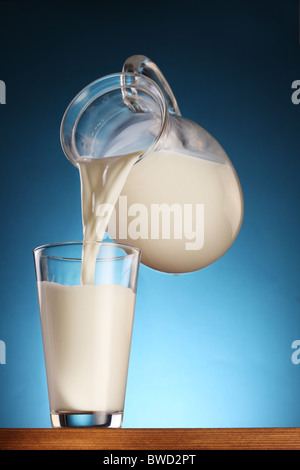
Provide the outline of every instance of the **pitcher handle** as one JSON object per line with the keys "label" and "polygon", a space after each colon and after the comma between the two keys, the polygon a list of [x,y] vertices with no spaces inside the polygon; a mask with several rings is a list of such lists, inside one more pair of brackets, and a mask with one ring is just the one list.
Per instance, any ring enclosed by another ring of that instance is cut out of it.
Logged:
{"label": "pitcher handle", "polygon": [[181,115],[177,102],[173,93],[167,81],[162,73],[155,63],[153,62],[147,57],[143,55],[135,55],[128,58],[124,63],[123,68],[123,72],[135,73],[144,75],[149,78],[156,82],[156,83],[160,88],[163,92],[168,106],[169,112],[173,114]]}

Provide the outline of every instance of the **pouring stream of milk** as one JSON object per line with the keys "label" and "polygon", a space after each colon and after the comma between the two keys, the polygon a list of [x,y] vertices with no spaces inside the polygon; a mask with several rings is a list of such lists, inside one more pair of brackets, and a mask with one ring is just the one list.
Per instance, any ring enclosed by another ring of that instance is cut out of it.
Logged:
{"label": "pouring stream of milk", "polygon": [[[95,272],[95,265],[99,247],[97,244],[88,244],[84,242],[102,241],[113,210],[116,203],[132,167],[138,161],[142,151],[115,157],[106,157],[97,159],[85,158],[78,164],[80,174],[81,186],[82,219],[83,225],[83,246],[82,261],[81,284],[94,284]],[[100,207],[104,208],[100,216],[98,212]]]}

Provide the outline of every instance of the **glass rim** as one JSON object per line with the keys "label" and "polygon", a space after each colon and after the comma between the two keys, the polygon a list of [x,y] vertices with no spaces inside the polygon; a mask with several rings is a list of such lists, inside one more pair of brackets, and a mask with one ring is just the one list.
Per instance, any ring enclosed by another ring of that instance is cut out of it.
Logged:
{"label": "glass rim", "polygon": [[[136,247],[130,245],[113,242],[88,241],[87,241],[70,241],[66,242],[62,242],[50,243],[38,246],[32,250],[34,255],[42,250],[61,246],[74,245],[82,245],[87,244],[91,245],[92,244],[101,246],[102,245],[110,246],[118,248],[123,248],[124,250],[128,249],[132,251],[132,253],[127,253],[123,255],[113,257],[103,258],[97,258],[96,261],[107,261],[124,259],[130,256],[136,255],[141,256],[141,250]],[[82,261],[82,257],[74,257],[56,256],[44,253],[41,253],[41,256],[48,258],[61,260],[72,261]]]}

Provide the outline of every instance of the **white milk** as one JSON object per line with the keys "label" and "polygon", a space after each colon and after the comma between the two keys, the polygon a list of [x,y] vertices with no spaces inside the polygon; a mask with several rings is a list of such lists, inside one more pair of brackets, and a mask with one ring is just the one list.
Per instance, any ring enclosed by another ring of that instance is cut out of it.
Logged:
{"label": "white milk", "polygon": [[[222,256],[231,246],[239,232],[243,216],[243,198],[239,180],[230,162],[219,163],[178,153],[166,151],[156,151],[135,164],[140,153],[119,157],[99,159],[88,159],[79,165],[81,180],[82,202],[82,215],[85,241],[102,240],[109,221],[108,233],[115,241],[135,246],[141,250],[141,262],[154,269],[169,273],[179,273],[190,272],[202,269]],[[83,283],[93,283],[94,272],[92,268],[95,256],[91,253],[85,253],[83,271]],[[169,231],[163,229],[169,225]],[[177,211],[172,212],[175,206]]]}
{"label": "white milk", "polygon": [[131,289],[118,285],[93,285],[65,286],[55,283],[43,281],[38,283],[43,341],[44,345],[51,412],[94,411],[114,412],[123,410],[132,331],[135,302],[135,295]]}
{"label": "white milk", "polygon": [[[81,184],[82,220],[83,224],[83,241],[102,241],[113,209],[119,196],[128,175],[132,167],[139,157],[141,152],[125,155],[118,157],[113,157],[97,159],[92,159],[86,158],[78,164],[80,174]],[[94,268],[99,246],[95,245],[83,245],[83,255],[81,279],[83,284],[93,284],[95,275]],[[98,215],[100,207],[102,215]]]}
{"label": "white milk", "polygon": [[[87,158],[78,165],[81,179],[82,213],[84,241],[101,241],[109,222],[114,214],[115,240],[138,247],[142,253],[141,262],[155,269],[173,273],[188,272],[203,268],[217,259],[231,246],[239,230],[243,214],[243,201],[240,185],[235,172],[229,163],[221,164],[172,152],[160,151],[152,154],[134,165],[140,153],[94,160]],[[40,304],[51,410],[57,412],[88,411],[119,411],[123,410],[135,301],[135,295],[131,289],[117,285],[94,285],[95,265],[98,247],[88,250],[84,246],[81,286],[64,286],[55,283],[39,282]],[[192,210],[182,221],[183,236],[178,239],[174,235],[179,225],[167,239],[161,236],[156,239],[152,237],[150,224],[153,205],[177,205],[184,215],[186,205]],[[146,218],[136,221],[136,203]],[[132,230],[132,224],[140,229],[140,237],[136,237],[138,230]],[[125,197],[126,207],[119,202]],[[190,224],[189,231],[183,222]]]}
{"label": "white milk", "polygon": [[[123,412],[135,303],[135,294],[132,289],[120,285],[112,284],[94,285],[96,259],[99,245],[83,245],[83,257],[81,275],[81,285],[67,286],[56,283],[43,281],[38,283],[40,306],[51,412],[55,413],[88,412]],[[113,209],[129,172],[141,153],[106,159],[93,160],[87,158],[78,165],[81,179],[82,207],[84,242],[102,240]],[[98,208],[107,204],[107,209],[102,216],[96,216]]]}
{"label": "white milk", "polygon": [[[190,272],[202,269],[222,256],[231,246],[239,232],[243,216],[243,197],[239,181],[235,171],[229,162],[224,164],[167,151],[159,151],[151,154],[134,165],[129,174],[116,207],[116,227],[113,239],[119,242],[135,246],[141,250],[141,262],[154,269],[169,273],[177,273]],[[151,223],[157,221],[157,217],[153,217],[163,205],[167,208],[164,214],[166,224],[170,223],[170,237],[167,232],[164,239],[162,222],[158,239],[151,237]],[[148,230],[141,231],[141,227],[129,230],[136,227],[135,219],[144,220],[138,212],[143,210],[144,205],[148,216]],[[121,234],[120,221],[124,215],[131,208],[137,208],[127,218],[127,235]],[[175,233],[172,211],[167,209],[172,207],[178,208],[177,214],[182,215],[182,221],[178,220],[179,228]],[[148,238],[143,238],[148,233]],[[180,228],[182,234],[180,239]]]}

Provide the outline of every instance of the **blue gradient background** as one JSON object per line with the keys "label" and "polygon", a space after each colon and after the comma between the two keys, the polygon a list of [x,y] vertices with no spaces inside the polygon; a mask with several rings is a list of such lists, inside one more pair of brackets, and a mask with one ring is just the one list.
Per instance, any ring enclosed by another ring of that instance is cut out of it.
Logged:
{"label": "blue gradient background", "polygon": [[32,252],[33,247],[44,243],[82,239],[78,171],[64,158],[59,139],[59,129],[62,116],[71,99],[87,84],[103,75],[120,71],[127,56],[139,53],[147,55],[162,69],[174,92],[183,115],[201,125],[217,139],[228,153],[239,175],[245,198],[245,217],[241,232],[233,247],[217,262],[200,272],[174,277],[141,267],[123,427],[300,427],[300,367],[291,362],[292,342],[300,338],[299,237],[300,106],[291,103],[291,83],[300,77],[299,10],[297,1],[186,1],[167,6],[167,2],[145,6],[141,3],[91,2],[0,2],[0,77],[7,85],[7,104],[0,106],[1,210],[0,339],[6,343],[6,364],[0,364],[0,427],[50,427],[47,390]]}

